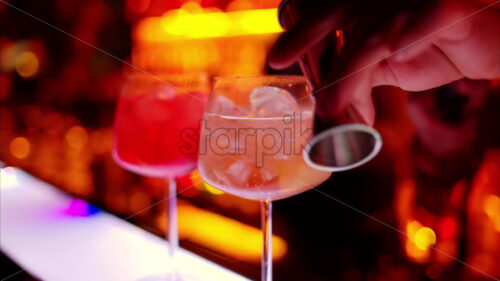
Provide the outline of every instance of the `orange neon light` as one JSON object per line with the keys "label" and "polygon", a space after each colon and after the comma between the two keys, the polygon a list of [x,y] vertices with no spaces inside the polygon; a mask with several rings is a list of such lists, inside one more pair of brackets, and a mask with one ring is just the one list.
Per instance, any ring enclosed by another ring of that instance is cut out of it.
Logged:
{"label": "orange neon light", "polygon": [[161,17],[153,17],[145,18],[138,23],[134,31],[134,36],[137,41],[160,42],[173,41],[180,40],[238,36],[245,35],[264,34],[279,33],[283,31],[277,19],[277,9],[265,9],[238,11],[223,13],[225,12],[202,9],[188,10],[183,8],[169,11]]}
{"label": "orange neon light", "polygon": [[[181,239],[186,239],[227,256],[243,261],[256,263],[260,261],[262,252],[262,233],[260,229],[240,222],[236,220],[199,208],[187,203],[183,203],[179,202],[178,211],[179,234]],[[276,260],[283,258],[287,251],[287,244],[285,240],[279,236],[273,235],[272,241],[273,245],[273,258]],[[164,217],[157,219],[161,226],[165,228],[165,222]]]}

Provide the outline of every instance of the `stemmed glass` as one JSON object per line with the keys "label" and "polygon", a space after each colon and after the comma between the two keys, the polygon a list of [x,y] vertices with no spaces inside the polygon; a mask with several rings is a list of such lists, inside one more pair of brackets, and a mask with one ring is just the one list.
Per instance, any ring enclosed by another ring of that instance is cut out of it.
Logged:
{"label": "stemmed glass", "polygon": [[261,218],[263,234],[262,280],[272,281],[272,201],[292,196],[315,187],[327,179],[332,173],[314,169],[306,164],[302,156],[303,150],[312,136],[314,101],[305,79],[299,76],[264,76],[262,77],[236,77],[216,78],[207,106],[202,126],[199,150],[198,166],[200,174],[206,182],[228,193],[245,198],[261,201]]}
{"label": "stemmed glass", "polygon": [[[176,178],[189,173],[197,167],[197,138],[189,132],[199,127],[199,122],[203,115],[208,95],[209,85],[207,76],[203,74],[177,75],[154,75],[139,73],[135,73],[127,76],[123,86],[116,113],[114,127],[114,138],[113,157],[118,164],[128,170],[141,175],[167,179],[168,185],[168,229],[169,253],[174,263],[174,255],[178,247],[177,202],[176,192]],[[176,270],[174,278],[167,279],[183,279]]]}

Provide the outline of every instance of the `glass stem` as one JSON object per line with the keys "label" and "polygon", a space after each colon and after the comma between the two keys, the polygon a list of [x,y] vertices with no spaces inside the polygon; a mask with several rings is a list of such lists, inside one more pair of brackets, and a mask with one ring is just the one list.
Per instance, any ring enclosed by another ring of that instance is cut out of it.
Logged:
{"label": "glass stem", "polygon": [[177,215],[177,193],[176,182],[175,178],[168,178],[168,187],[169,193],[167,217],[168,223],[168,230],[167,239],[169,243],[169,254],[172,259],[179,246],[178,230]]}
{"label": "glass stem", "polygon": [[269,200],[261,201],[261,220],[263,235],[263,247],[261,267],[261,281],[272,281],[272,202]]}

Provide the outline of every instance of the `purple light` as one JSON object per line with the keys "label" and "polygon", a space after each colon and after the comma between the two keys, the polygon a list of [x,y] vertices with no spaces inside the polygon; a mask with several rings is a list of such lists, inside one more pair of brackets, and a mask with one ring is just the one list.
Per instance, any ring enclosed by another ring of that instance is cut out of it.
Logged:
{"label": "purple light", "polygon": [[96,207],[90,204],[83,200],[75,198],[73,198],[66,209],[65,209],[64,213],[71,216],[76,216],[85,217],[90,216],[99,212],[99,208]]}

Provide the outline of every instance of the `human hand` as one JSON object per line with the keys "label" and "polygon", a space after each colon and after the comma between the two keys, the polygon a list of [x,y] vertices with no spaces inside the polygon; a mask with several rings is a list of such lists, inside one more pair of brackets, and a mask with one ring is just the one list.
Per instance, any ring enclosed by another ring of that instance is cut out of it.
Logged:
{"label": "human hand", "polygon": [[368,124],[373,124],[375,115],[371,95],[371,88],[381,85],[393,85],[409,91],[420,91],[434,88],[465,77],[473,79],[492,79],[500,77],[500,10],[494,7],[499,1],[486,4],[473,1],[449,0],[435,2],[427,1],[410,1],[383,0],[371,1],[336,3],[319,3],[315,9],[308,10],[299,22],[280,37],[269,54],[269,64],[275,68],[283,68],[293,63],[301,55],[333,31],[339,29],[346,30],[348,35],[340,59],[332,62],[334,71],[322,79],[321,88],[326,88],[317,97],[317,113],[326,119],[342,112],[348,104],[352,104]]}

